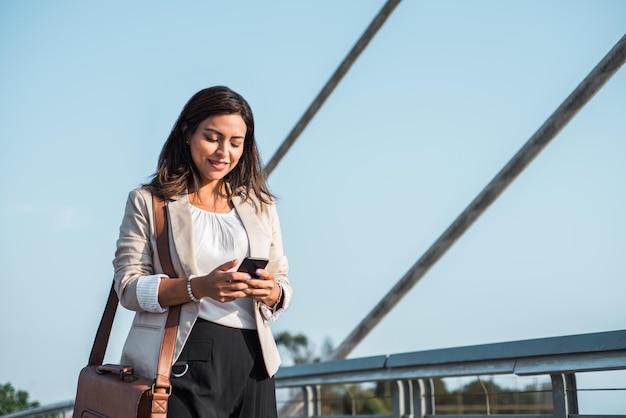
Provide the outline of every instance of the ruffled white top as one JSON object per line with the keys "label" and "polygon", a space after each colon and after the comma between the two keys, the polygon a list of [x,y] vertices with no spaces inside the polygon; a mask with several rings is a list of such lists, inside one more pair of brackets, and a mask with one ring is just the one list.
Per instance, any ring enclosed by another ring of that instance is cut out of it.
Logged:
{"label": "ruffled white top", "polygon": [[[196,255],[196,263],[201,275],[207,274],[226,262],[236,258],[240,263],[249,253],[249,241],[242,222],[235,209],[227,213],[213,213],[190,205],[191,209],[193,232],[193,244]],[[235,328],[256,329],[256,324],[254,316],[254,301],[249,298],[239,298],[234,301],[223,303],[208,297],[203,297],[200,302],[199,317],[212,322]],[[158,302],[158,286],[163,275],[142,276],[138,281],[137,288],[137,295],[140,306],[145,310],[151,312],[163,312],[167,309],[162,308]]]}
{"label": "ruffled white top", "polygon": [[[209,273],[225,262],[236,259],[240,262],[249,254],[249,242],[243,223],[234,209],[227,213],[214,213],[191,206],[191,213],[194,233],[193,242],[196,255],[196,262],[201,275]],[[238,298],[231,302],[220,302],[210,298],[206,297],[201,299],[199,317],[209,321],[234,328],[256,329],[253,300],[249,298]]]}

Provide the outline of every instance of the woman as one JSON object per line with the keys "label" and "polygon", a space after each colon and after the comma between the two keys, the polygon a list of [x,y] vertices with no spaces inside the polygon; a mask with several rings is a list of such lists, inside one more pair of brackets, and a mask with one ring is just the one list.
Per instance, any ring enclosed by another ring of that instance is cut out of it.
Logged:
{"label": "woman", "polygon": [[[130,193],[121,227],[114,263],[116,292],[122,305],[137,312],[122,353],[122,363],[133,365],[137,374],[155,377],[162,334],[169,306],[182,305],[171,377],[172,393],[169,399],[168,417],[277,417],[273,377],[281,361],[269,325],[289,307],[292,292],[287,275],[288,265],[283,249],[280,227],[272,194],[268,190],[255,141],[253,115],[246,100],[228,87],[206,88],[195,94],[184,107],[161,151],[156,172],[149,183]],[[153,226],[152,193],[166,201],[172,260],[177,277],[168,277],[161,272]],[[246,256],[269,259],[268,267],[255,271],[258,278],[236,270]]]}

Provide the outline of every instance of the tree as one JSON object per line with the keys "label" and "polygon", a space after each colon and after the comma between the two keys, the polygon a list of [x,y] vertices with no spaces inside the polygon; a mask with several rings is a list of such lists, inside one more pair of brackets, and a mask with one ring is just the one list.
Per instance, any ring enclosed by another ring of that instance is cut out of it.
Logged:
{"label": "tree", "polygon": [[[324,385],[321,389],[321,396],[323,401],[322,412],[327,415],[340,414],[387,414],[391,412],[389,398],[378,394],[378,386],[373,390],[360,385],[345,385]],[[300,364],[320,362],[328,358],[333,351],[333,346],[331,341],[327,339],[322,346],[320,355],[316,355],[315,350],[307,337],[302,334],[293,335],[288,332],[283,332],[274,337],[278,346],[284,347],[289,354],[294,364]]]}
{"label": "tree", "polygon": [[22,410],[39,406],[39,401],[28,402],[29,394],[25,391],[21,390],[17,390],[9,383],[0,386],[0,415],[8,414],[8,413],[20,411]]}
{"label": "tree", "polygon": [[301,364],[315,362],[319,362],[320,358],[314,356],[313,350],[310,346],[308,338],[302,334],[293,335],[288,332],[283,332],[274,337],[278,346],[282,346],[287,350],[291,357],[294,364]]}
{"label": "tree", "polygon": [[543,391],[535,387],[530,387],[520,390],[504,388],[497,384],[492,380],[482,380],[478,378],[468,383],[461,388],[451,392],[444,396],[437,396],[436,405],[447,412],[464,413],[552,413],[552,403],[543,401]]}

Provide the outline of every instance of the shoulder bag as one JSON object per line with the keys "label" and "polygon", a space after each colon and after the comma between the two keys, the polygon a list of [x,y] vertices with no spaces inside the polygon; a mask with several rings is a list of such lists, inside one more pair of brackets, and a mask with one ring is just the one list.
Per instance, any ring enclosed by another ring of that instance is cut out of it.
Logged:
{"label": "shoulder bag", "polygon": [[[170,306],[162,341],[156,380],[134,375],[132,365],[102,365],[118,303],[118,298],[113,285],[112,285],[106,305],[91,352],[88,365],[81,370],[79,377],[76,397],[74,407],[73,418],[167,418],[167,398],[171,395],[170,374],[180,314],[180,306]],[[164,201],[153,196],[153,205],[155,228],[157,240],[157,249],[164,272],[171,277],[176,277],[169,252],[168,229],[166,223],[167,212]]]}

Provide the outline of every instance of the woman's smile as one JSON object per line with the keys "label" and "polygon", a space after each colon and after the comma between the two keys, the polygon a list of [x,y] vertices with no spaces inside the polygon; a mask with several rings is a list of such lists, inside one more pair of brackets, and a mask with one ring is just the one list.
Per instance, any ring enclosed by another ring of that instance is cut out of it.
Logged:
{"label": "woman's smile", "polygon": [[210,164],[216,169],[220,171],[223,170],[227,169],[229,164],[231,164],[227,161],[219,161],[209,160]]}

